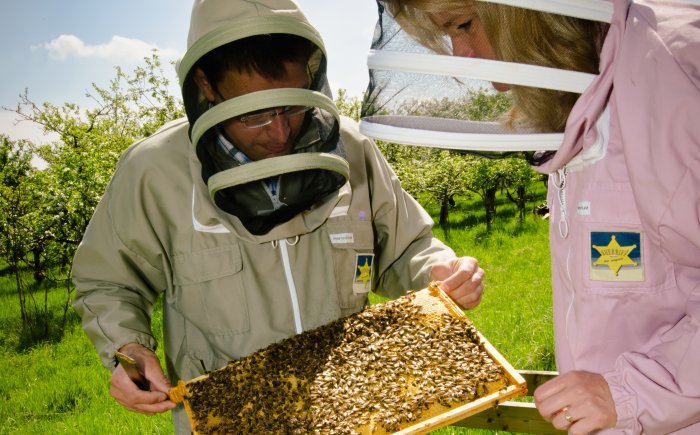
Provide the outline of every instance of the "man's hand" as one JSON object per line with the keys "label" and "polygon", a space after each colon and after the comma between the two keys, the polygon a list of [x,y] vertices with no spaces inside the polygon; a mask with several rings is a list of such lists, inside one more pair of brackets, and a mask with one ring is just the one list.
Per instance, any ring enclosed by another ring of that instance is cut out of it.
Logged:
{"label": "man's hand", "polygon": [[164,374],[157,356],[150,350],[135,343],[130,343],[120,348],[121,352],[135,360],[138,371],[143,374],[149,386],[150,391],[141,390],[129,377],[122,366],[118,365],[112,374],[111,381],[110,393],[122,406],[132,411],[150,415],[164,412],[173,409],[176,405],[168,399],[168,392],[170,388],[170,384]]}
{"label": "man's hand", "polygon": [[483,281],[484,271],[480,268],[476,259],[471,257],[460,257],[455,259],[444,262],[433,264],[431,271],[431,281],[439,281],[442,289],[448,295],[462,308],[469,309],[476,307],[480,303],[484,287]]}
{"label": "man's hand", "polygon": [[587,434],[601,429],[614,427],[617,421],[616,408],[608,384],[602,375],[583,371],[574,371],[560,375],[537,388],[534,393],[535,402],[538,410],[545,420],[550,421],[556,429],[566,430],[572,434]]}

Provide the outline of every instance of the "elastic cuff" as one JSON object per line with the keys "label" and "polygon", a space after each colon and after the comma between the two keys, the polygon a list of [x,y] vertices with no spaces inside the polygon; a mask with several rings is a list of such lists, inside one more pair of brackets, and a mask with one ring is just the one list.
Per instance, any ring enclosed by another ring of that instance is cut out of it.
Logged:
{"label": "elastic cuff", "polygon": [[617,418],[615,429],[633,433],[641,433],[641,427],[638,423],[636,414],[637,414],[636,396],[629,392],[622,382],[621,375],[615,372],[610,372],[603,375],[610,389],[614,403],[616,408]]}
{"label": "elastic cuff", "polygon": [[135,343],[143,346],[155,352],[157,345],[157,341],[151,335],[138,335],[128,336],[124,337],[118,341],[113,342],[111,348],[107,350],[107,354],[103,356],[103,365],[113,372],[117,365],[115,354],[120,348],[129,343]]}

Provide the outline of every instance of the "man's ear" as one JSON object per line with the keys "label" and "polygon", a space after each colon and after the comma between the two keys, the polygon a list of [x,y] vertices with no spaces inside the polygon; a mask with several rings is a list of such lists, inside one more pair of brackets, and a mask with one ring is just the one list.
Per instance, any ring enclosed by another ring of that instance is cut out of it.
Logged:
{"label": "man's ear", "polygon": [[193,77],[196,84],[202,93],[209,102],[213,103],[215,100],[215,93],[214,88],[205,74],[200,68],[196,68],[193,72]]}

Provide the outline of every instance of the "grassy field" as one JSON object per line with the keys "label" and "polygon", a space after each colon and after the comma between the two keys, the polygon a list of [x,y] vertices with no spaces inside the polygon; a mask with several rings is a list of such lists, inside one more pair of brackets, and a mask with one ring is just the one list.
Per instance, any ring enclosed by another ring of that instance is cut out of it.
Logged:
{"label": "grassy field", "polygon": [[[81,330],[75,314],[71,312],[66,332],[61,338],[27,346],[20,335],[21,325],[18,302],[13,280],[8,271],[0,268],[0,434],[153,434],[172,433],[169,414],[148,417],[123,410],[108,394],[109,372],[100,365],[95,351]],[[486,271],[486,289],[481,305],[467,314],[478,328],[515,368],[522,369],[554,370],[553,341],[551,320],[550,267],[547,231],[547,222],[531,214],[520,224],[507,204],[499,205],[499,216],[488,234],[474,203],[463,203],[457,205],[470,213],[455,211],[451,212],[449,232],[436,228],[436,235],[453,247],[458,254],[476,256]],[[485,431],[448,427],[434,432],[439,435],[492,433]],[[50,305],[60,312],[65,296],[64,289],[50,292]],[[160,334],[161,312],[156,308],[153,329]],[[428,209],[434,215],[438,210]]]}

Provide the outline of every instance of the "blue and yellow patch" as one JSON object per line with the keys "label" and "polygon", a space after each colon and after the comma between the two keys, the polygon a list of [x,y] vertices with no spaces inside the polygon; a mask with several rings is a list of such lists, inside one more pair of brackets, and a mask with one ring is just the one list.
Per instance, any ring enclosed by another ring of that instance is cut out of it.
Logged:
{"label": "blue and yellow patch", "polygon": [[373,273],[374,268],[373,267],[374,254],[357,254],[356,259],[355,273],[354,277],[353,288],[354,293],[366,293],[371,290]]}
{"label": "blue and yellow patch", "polygon": [[642,238],[640,232],[591,232],[590,239],[590,280],[605,281],[630,282],[644,280],[644,268],[642,254]]}

